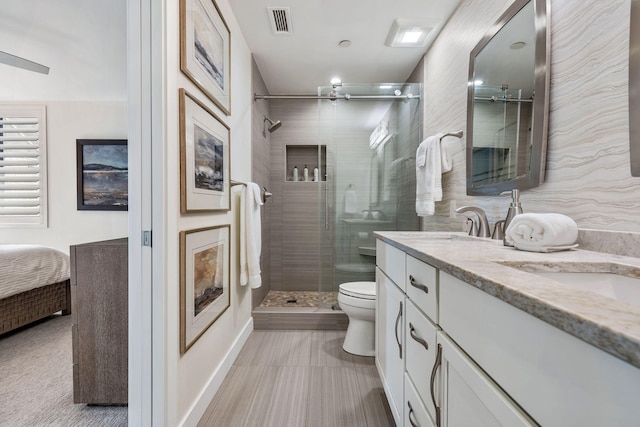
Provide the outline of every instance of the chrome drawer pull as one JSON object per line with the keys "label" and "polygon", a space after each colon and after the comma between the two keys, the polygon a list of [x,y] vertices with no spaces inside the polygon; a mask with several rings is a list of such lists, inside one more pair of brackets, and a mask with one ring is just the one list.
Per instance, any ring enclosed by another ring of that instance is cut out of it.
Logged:
{"label": "chrome drawer pull", "polygon": [[415,329],[411,322],[409,323],[410,331],[410,335],[415,341],[419,343],[427,350],[428,350],[428,344],[425,340],[421,338],[415,333]]}
{"label": "chrome drawer pull", "polygon": [[420,427],[420,426],[417,422],[413,421],[412,416],[414,412],[414,411],[410,402],[411,401],[407,401],[407,404],[409,409],[408,418],[410,423],[412,427]]}
{"label": "chrome drawer pull", "polygon": [[442,359],[442,347],[439,343],[437,347],[437,352],[436,359],[432,371],[430,381],[430,391],[432,402],[434,406],[436,414],[435,413],[436,422],[436,426],[440,427],[441,425],[440,413],[441,409],[436,403],[435,394],[435,381],[436,373],[438,369],[441,365]]}
{"label": "chrome drawer pull", "polygon": [[409,276],[410,282],[410,284],[414,287],[419,289],[427,293],[429,292],[427,286],[422,284],[416,283],[415,278],[411,275]]}
{"label": "chrome drawer pull", "polygon": [[403,304],[404,303],[400,302],[398,315],[397,316],[395,324],[395,335],[397,343],[399,347],[399,358],[402,359],[402,346],[398,333],[398,326],[402,317],[403,309]]}

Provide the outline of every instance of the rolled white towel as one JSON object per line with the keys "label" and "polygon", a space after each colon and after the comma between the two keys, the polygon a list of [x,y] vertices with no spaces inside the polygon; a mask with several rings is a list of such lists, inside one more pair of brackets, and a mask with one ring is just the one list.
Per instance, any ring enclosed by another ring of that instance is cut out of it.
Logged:
{"label": "rolled white towel", "polygon": [[542,252],[574,245],[578,236],[578,227],[574,220],[567,216],[562,214],[550,213],[524,213],[514,217],[505,232],[505,238],[508,243],[514,245],[517,249]]}

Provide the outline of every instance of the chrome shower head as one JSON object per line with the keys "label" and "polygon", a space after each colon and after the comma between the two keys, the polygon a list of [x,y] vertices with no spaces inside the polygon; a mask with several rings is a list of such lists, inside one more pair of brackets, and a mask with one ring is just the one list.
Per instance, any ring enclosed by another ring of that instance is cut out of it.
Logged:
{"label": "chrome shower head", "polygon": [[[281,121],[279,120],[274,122],[274,121],[265,116],[264,118],[264,122],[269,122],[269,127],[266,129],[271,133],[278,129],[281,125]],[[264,128],[263,130],[263,135],[264,133]]]}

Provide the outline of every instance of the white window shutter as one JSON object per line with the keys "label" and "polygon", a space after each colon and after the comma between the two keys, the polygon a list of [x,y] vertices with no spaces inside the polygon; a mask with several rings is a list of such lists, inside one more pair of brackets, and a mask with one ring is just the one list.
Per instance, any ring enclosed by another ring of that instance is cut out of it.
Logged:
{"label": "white window shutter", "polygon": [[47,227],[47,222],[46,117],[46,111],[45,106],[41,105],[0,104],[0,227]]}

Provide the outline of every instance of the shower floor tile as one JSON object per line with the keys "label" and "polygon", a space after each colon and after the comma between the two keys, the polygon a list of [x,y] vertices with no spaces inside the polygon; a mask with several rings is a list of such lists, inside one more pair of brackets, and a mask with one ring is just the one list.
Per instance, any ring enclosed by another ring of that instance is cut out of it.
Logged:
{"label": "shower floor tile", "polygon": [[[270,290],[259,307],[319,307],[319,292],[315,291],[278,291]],[[322,292],[322,305],[330,307],[333,305],[337,305],[337,292]]]}

